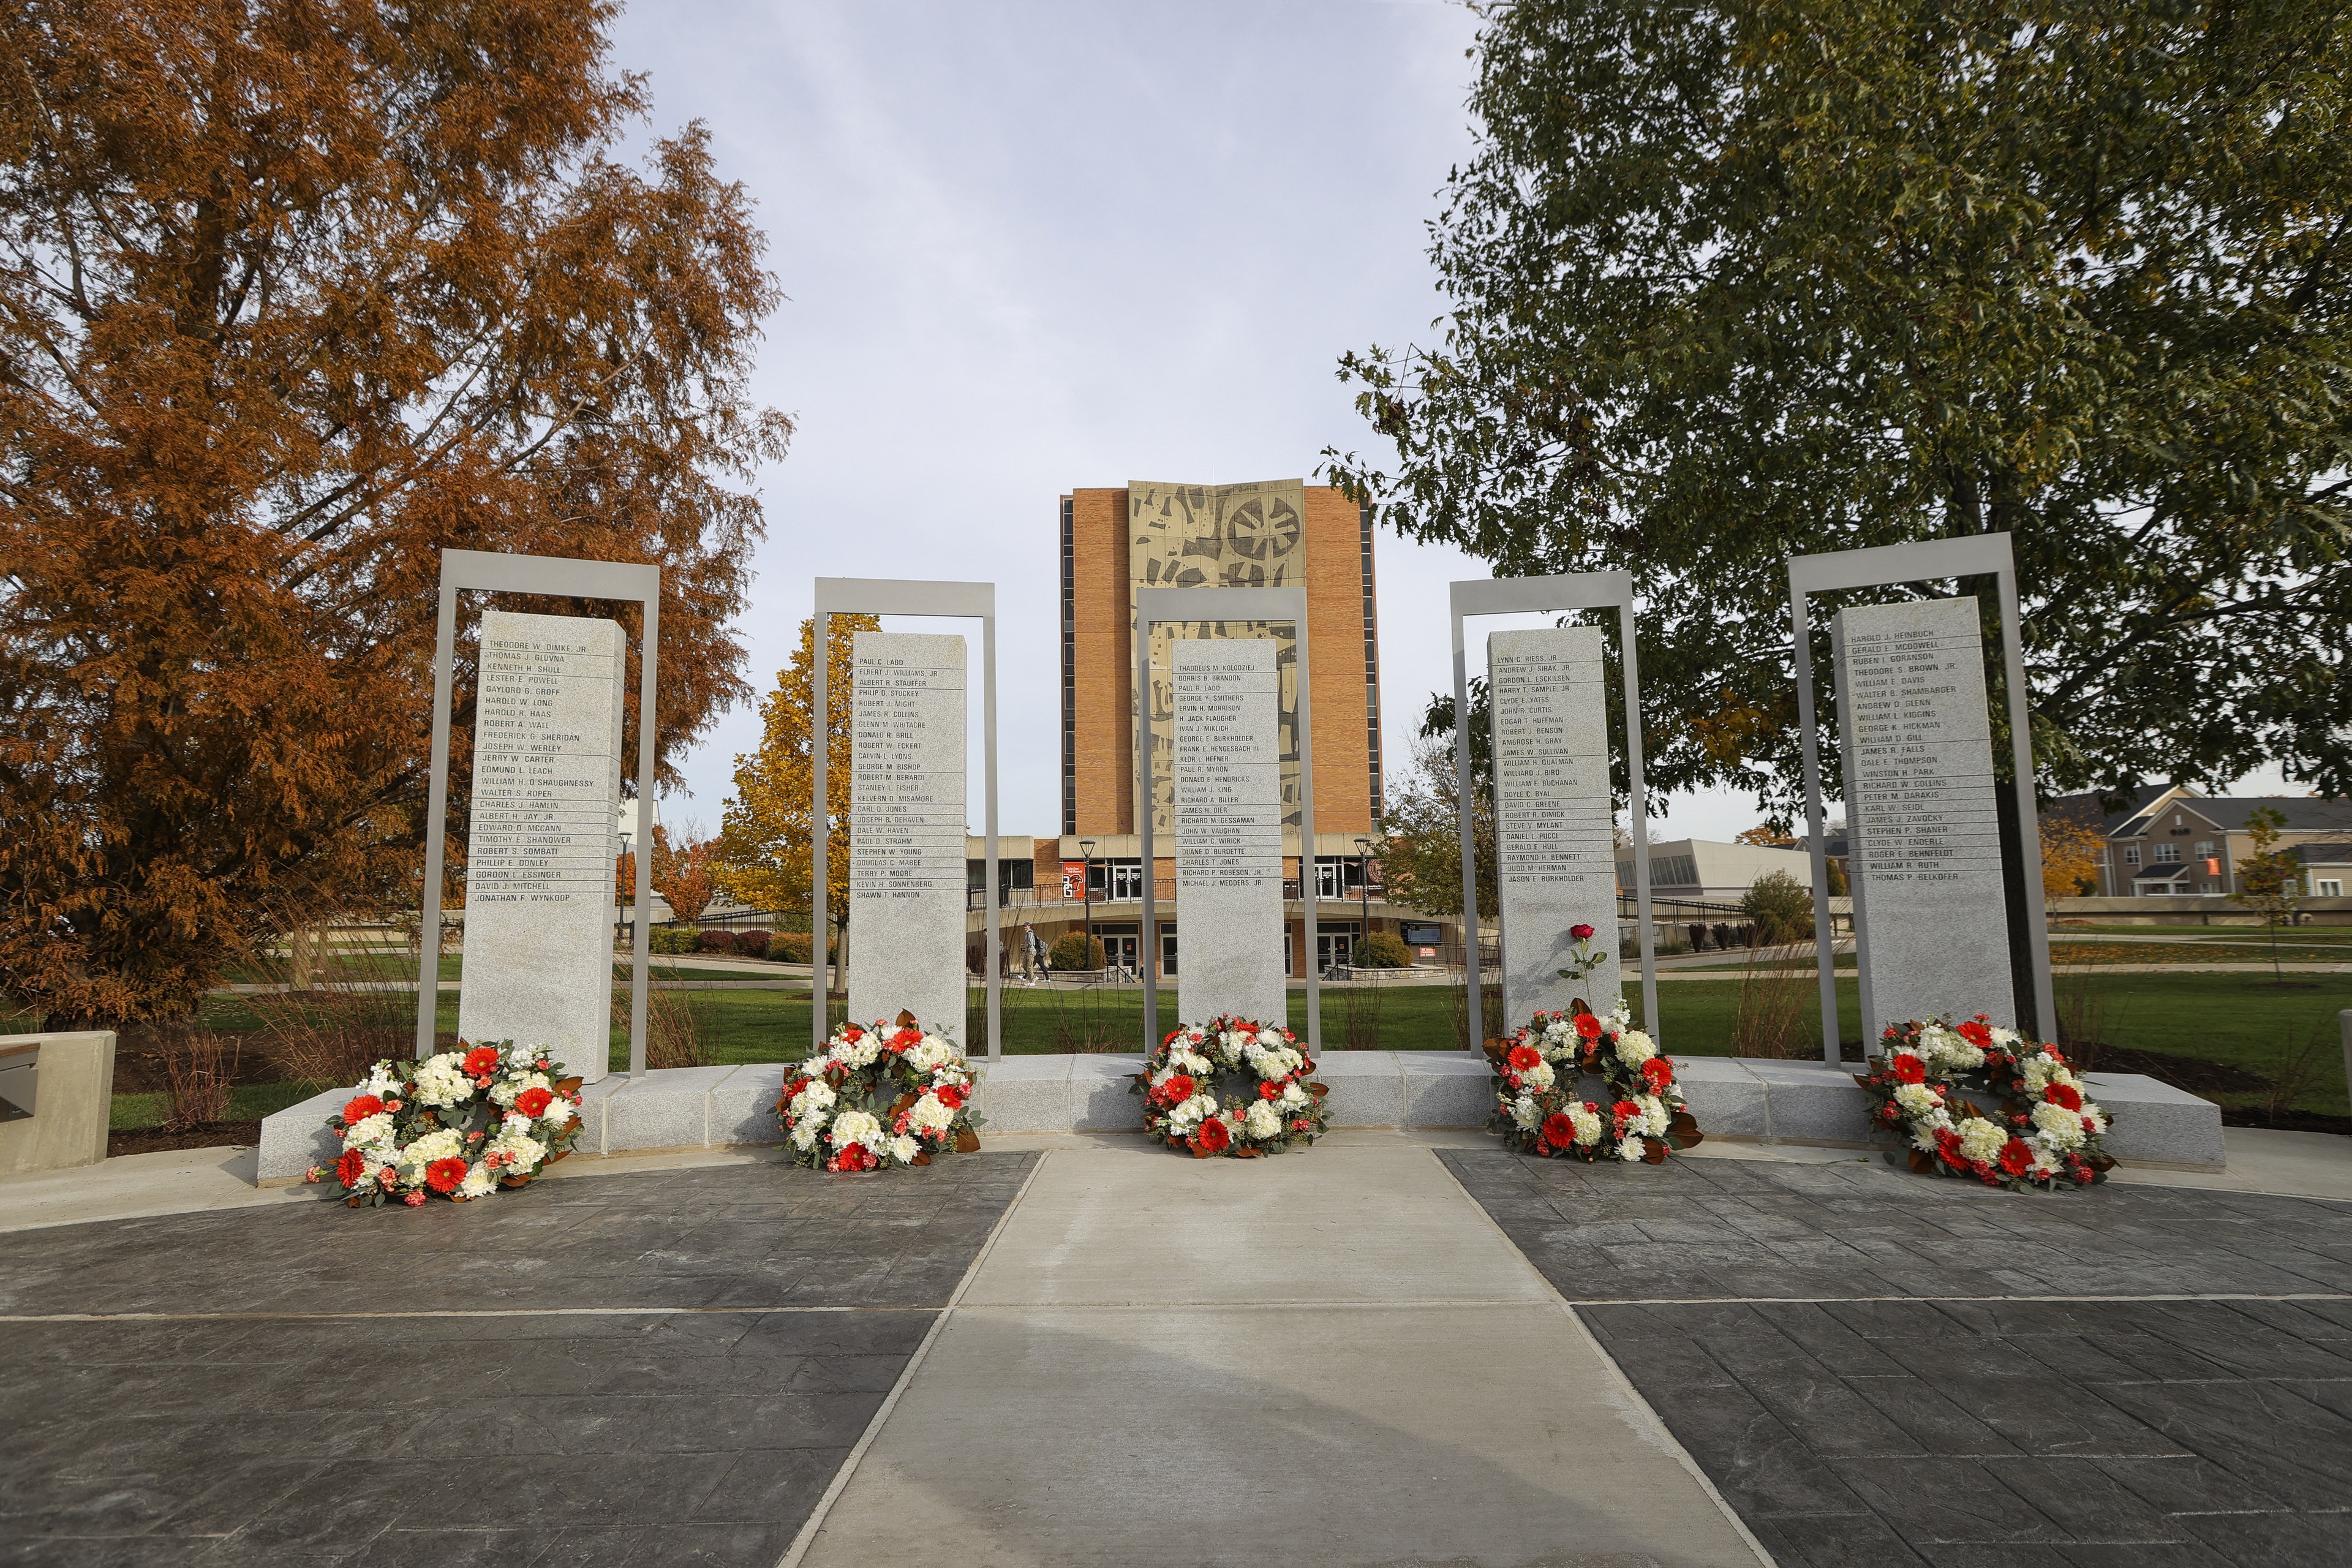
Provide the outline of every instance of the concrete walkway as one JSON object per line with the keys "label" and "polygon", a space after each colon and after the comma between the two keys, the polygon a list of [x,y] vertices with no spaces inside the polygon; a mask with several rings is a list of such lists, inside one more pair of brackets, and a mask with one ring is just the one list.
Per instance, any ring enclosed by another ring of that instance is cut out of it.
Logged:
{"label": "concrete walkway", "polygon": [[1026,1188],[785,1563],[865,1565],[880,1540],[949,1541],[964,1568],[1036,1563],[1618,1564],[1769,1564],[1748,1534],[1558,1296],[1440,1164],[1431,1137],[1359,1131],[1336,1135],[1308,1152],[1250,1163],[1191,1160],[1130,1136],[1053,1139]]}

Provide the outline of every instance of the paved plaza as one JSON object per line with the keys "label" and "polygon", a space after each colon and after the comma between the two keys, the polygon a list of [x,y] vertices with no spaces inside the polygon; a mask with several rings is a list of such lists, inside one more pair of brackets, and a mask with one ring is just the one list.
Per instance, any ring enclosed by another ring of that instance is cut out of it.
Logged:
{"label": "paved plaza", "polygon": [[2329,1564],[2352,1560],[2352,1203],[2142,1184],[2055,1195],[1996,1193],[1850,1158],[1710,1149],[1659,1170],[1523,1160],[1474,1135],[1353,1131],[1273,1160],[1191,1162],[1129,1135],[1013,1140],[920,1170],[840,1179],[751,1159],[603,1174],[590,1163],[489,1203],[354,1212],[293,1195],[247,1207],[13,1230],[0,1257],[12,1415],[0,1436],[0,1562],[37,1564],[860,1564],[933,1557],[960,1563],[1727,1564]]}

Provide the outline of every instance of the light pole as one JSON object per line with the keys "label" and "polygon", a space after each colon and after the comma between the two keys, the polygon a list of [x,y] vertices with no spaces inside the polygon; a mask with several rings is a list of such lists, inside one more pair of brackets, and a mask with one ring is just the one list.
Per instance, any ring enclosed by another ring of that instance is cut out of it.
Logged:
{"label": "light pole", "polygon": [[1089,838],[1082,838],[1082,897],[1085,911],[1085,964],[1091,968],[1094,942],[1091,926],[1091,852],[1094,841]]}
{"label": "light pole", "polygon": [[[1371,839],[1359,836],[1355,841],[1359,850],[1360,895],[1360,928],[1358,945],[1369,939],[1369,891],[1368,863]],[[1351,945],[1350,963],[1353,967],[1355,947]]]}

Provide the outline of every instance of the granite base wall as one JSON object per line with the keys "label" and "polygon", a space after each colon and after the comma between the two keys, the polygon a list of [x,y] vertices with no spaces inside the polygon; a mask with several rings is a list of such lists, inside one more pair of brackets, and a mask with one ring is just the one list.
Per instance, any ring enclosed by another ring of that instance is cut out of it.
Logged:
{"label": "granite base wall", "polygon": [[[780,1142],[772,1110],[786,1070],[781,1063],[656,1070],[637,1080],[617,1074],[585,1088],[578,1153],[591,1156]],[[1857,1148],[1895,1147],[1891,1140],[1872,1138],[1865,1095],[1849,1071],[1805,1062],[1686,1057],[1676,1059],[1685,1095],[1704,1132],[1713,1140]],[[1328,1051],[1318,1063],[1335,1127],[1483,1127],[1493,1105],[1484,1061],[1450,1052]],[[985,1134],[1131,1131],[1139,1124],[1139,1101],[1129,1088],[1144,1059],[1139,1055],[1013,1056],[984,1064],[975,1104],[986,1119]],[[2092,1093],[2115,1117],[2107,1149],[2126,1163],[2213,1171],[2223,1167],[2221,1124],[2217,1106],[2143,1075],[2088,1074]],[[339,1089],[315,1097],[264,1120],[257,1166],[263,1185],[299,1180],[310,1164],[331,1162],[340,1146],[323,1122],[352,1091]]]}

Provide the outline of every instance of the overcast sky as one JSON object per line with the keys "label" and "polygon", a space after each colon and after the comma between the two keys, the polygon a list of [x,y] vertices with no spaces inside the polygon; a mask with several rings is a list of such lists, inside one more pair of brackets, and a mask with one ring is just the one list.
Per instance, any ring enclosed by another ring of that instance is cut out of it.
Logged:
{"label": "overcast sky", "polygon": [[[706,120],[721,171],[751,190],[787,300],[769,323],[755,393],[799,423],[791,456],[761,480],[768,529],[745,627],[753,684],[763,696],[789,655],[816,575],[975,579],[999,585],[1002,829],[1058,832],[1057,496],[1141,478],[1207,484],[1312,476],[1323,447],[1375,447],[1333,370],[1346,349],[1426,338],[1438,310],[1423,232],[1449,166],[1467,154],[1472,17],[1457,5],[1377,0],[989,4],[986,0],[795,0],[792,3],[642,2],[617,25],[614,65],[650,75],[656,134]],[[1383,535],[1377,541],[1386,750],[1393,773],[1427,693],[1449,683],[1444,594],[1448,580],[1488,575],[1480,562]],[[662,801],[664,819],[718,826],[736,755],[757,745],[756,710],[736,709],[683,762],[691,795]],[[1675,801],[1665,836],[1727,837],[1758,819],[1750,799],[1721,795]]]}

